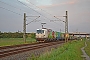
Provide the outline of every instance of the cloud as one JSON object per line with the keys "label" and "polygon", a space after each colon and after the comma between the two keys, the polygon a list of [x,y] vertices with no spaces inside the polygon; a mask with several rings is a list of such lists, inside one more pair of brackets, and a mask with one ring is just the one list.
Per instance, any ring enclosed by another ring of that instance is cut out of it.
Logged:
{"label": "cloud", "polygon": [[61,3],[63,5],[71,5],[77,3],[77,0],[72,0],[72,1]]}
{"label": "cloud", "polygon": [[[73,5],[73,4],[76,4],[78,1],[76,0],[65,1],[66,2],[58,3],[58,2],[60,2],[60,1],[57,1],[57,3],[54,3],[50,5],[42,5],[42,6],[39,6],[40,8],[52,8],[53,7],[63,6],[63,5]],[[58,3],[58,4],[57,3]]]}

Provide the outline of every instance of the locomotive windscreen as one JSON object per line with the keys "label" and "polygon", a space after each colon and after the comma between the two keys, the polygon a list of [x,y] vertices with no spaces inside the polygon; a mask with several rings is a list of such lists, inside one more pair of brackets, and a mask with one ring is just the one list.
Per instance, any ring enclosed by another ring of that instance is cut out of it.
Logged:
{"label": "locomotive windscreen", "polygon": [[37,33],[44,33],[44,30],[37,30]]}

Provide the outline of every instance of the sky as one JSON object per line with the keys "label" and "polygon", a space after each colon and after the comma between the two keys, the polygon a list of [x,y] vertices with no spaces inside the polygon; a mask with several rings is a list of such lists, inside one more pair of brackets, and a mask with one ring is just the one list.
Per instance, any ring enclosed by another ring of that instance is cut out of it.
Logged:
{"label": "sky", "polygon": [[[41,23],[47,23],[43,25],[45,26],[43,27],[51,29],[54,31],[60,31],[60,29],[62,33],[63,32],[65,31],[65,23],[63,21],[65,21],[65,17],[62,16],[65,16],[67,10],[68,12],[68,28],[69,32],[83,32],[90,33],[90,0],[0,0],[0,31],[5,32],[15,32],[19,31],[23,32],[23,26],[24,14],[25,12],[27,17],[28,16],[27,18],[26,16],[26,24],[29,24],[26,27],[26,31],[29,32],[36,32],[36,29],[40,29],[42,28]],[[58,17],[60,19],[57,19]],[[40,16],[39,18],[37,17]],[[62,21],[58,21],[59,20],[60,20]],[[55,18],[56,16],[57,18]]]}

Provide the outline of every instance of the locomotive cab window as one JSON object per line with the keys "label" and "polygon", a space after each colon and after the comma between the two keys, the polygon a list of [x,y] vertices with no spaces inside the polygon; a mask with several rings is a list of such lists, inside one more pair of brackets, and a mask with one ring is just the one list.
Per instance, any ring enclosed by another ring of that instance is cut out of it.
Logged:
{"label": "locomotive cab window", "polygon": [[44,33],[44,30],[37,30],[38,35],[40,33]]}

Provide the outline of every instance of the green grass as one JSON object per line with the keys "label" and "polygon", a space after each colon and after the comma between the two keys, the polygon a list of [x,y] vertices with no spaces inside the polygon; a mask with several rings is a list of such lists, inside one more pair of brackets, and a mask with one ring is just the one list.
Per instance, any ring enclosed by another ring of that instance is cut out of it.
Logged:
{"label": "green grass", "polygon": [[90,40],[87,40],[86,43],[87,43],[87,47],[85,49],[86,52],[89,56],[90,58]]}
{"label": "green grass", "polygon": [[13,45],[26,44],[35,42],[36,40],[32,38],[28,38],[26,39],[26,43],[24,43],[24,42],[23,38],[0,38],[0,46],[8,46]]}
{"label": "green grass", "polygon": [[27,60],[83,60],[82,56],[81,58],[82,53],[81,48],[82,47],[84,46],[84,41],[74,41],[66,43],[64,45],[57,49],[52,49],[52,51],[50,52],[48,52],[44,54],[39,57],[37,57],[32,59],[28,58]]}

